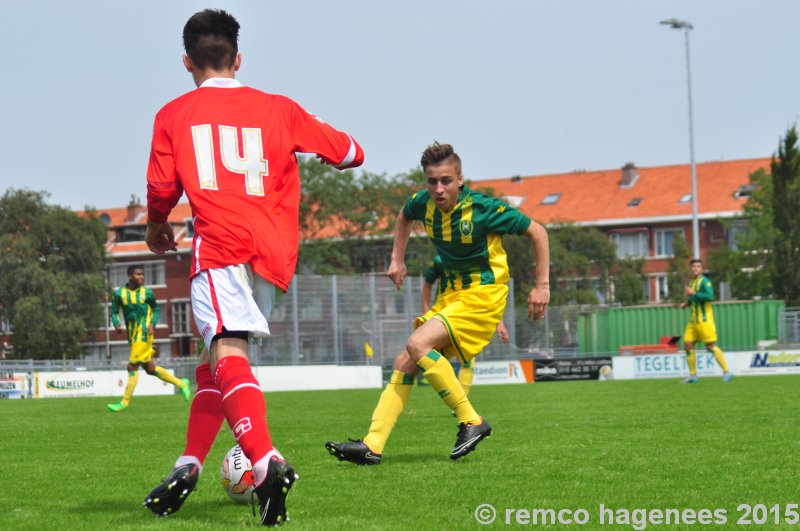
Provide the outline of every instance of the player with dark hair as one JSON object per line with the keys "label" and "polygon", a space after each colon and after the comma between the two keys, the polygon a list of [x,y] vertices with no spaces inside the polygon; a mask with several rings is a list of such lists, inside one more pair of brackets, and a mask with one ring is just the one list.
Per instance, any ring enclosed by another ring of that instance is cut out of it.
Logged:
{"label": "player with dark hair", "polygon": [[509,274],[506,254],[501,243],[503,233],[524,234],[531,240],[536,260],[537,285],[528,295],[529,317],[539,320],[543,317],[549,302],[549,249],[547,232],[542,226],[499,200],[471,190],[464,185],[460,159],[450,145],[435,143],[424,151],[421,162],[428,188],[411,196],[398,214],[391,262],[387,274],[399,290],[407,274],[404,256],[414,220],[422,222],[443,263],[447,278],[441,306],[417,318],[414,331],[407,341],[406,347],[394,360],[394,371],[375,408],[368,434],[364,439],[347,442],[326,442],[326,448],[335,457],[358,464],[379,464],[387,440],[410,395],[414,378],[420,371],[443,400],[456,414],[459,424],[455,445],[449,457],[455,460],[471,452],[480,441],[491,434],[491,425],[474,410],[447,359],[454,356],[462,363],[468,362],[488,344],[503,314],[506,302]]}
{"label": "player with dark hair", "polygon": [[325,163],[343,169],[361,165],[364,151],[350,135],[334,129],[287,97],[269,94],[241,85],[234,77],[242,62],[237,46],[239,23],[223,10],[204,10],[191,17],[184,28],[185,66],[198,88],[163,106],[156,116],[148,172],[148,219],[146,243],[157,254],[177,249],[173,231],[166,218],[185,190],[195,219],[191,274],[192,310],[206,347],[196,371],[198,388],[188,420],[186,448],[169,476],[147,496],[144,503],[154,513],[165,516],[178,510],[195,486],[204,462],[224,417],[240,447],[252,463],[262,525],[272,526],[286,521],[285,499],[297,475],[273,445],[267,423],[264,396],[247,359],[248,337],[269,335],[268,319],[276,288],[286,291],[295,270],[299,236],[300,181],[296,152],[314,153]]}
{"label": "player with dark hair", "polygon": [[680,305],[681,308],[689,307],[691,311],[689,320],[684,333],[684,347],[690,374],[682,383],[698,383],[697,370],[697,361],[694,347],[696,342],[703,342],[708,350],[713,354],[715,359],[723,371],[723,381],[728,383],[733,377],[733,373],[729,369],[723,351],[716,345],[717,337],[712,305],[714,295],[712,282],[703,273],[703,262],[698,259],[694,259],[689,262],[693,276],[684,290],[689,299]]}
{"label": "player with dark hair", "polygon": [[185,400],[189,401],[190,395],[189,380],[176,378],[153,361],[156,350],[153,345],[154,333],[154,325],[158,322],[159,310],[153,291],[144,286],[144,271],[142,265],[132,265],[127,268],[128,284],[115,290],[112,300],[111,313],[111,320],[117,332],[122,334],[123,330],[119,321],[119,310],[122,309],[130,351],[130,358],[127,366],[128,380],[121,402],[107,404],[108,409],[115,412],[121,412],[127,409],[138,380],[138,370],[140,366],[149,374],[175,386],[182,394]]}

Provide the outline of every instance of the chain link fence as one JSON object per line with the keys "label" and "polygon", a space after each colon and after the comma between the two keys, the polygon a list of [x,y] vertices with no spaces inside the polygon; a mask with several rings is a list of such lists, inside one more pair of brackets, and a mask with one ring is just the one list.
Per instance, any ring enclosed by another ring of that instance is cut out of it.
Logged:
{"label": "chain link fence", "polygon": [[[350,365],[375,364],[388,367],[405,346],[407,338],[413,331],[413,321],[420,314],[423,277],[408,277],[399,291],[384,274],[329,276],[296,275],[287,292],[279,295],[269,320],[271,336],[250,342],[250,354],[253,365],[283,365],[328,364]],[[541,321],[532,321],[527,318],[527,305],[515,306],[513,279],[509,284],[509,292],[504,319],[510,338],[508,343],[503,343],[495,336],[482,353],[480,359],[510,359],[540,357],[578,356],[577,323],[579,313],[587,310],[587,306],[551,307]],[[0,361],[0,371],[65,371],[119,368],[122,358],[111,361],[96,353],[77,360],[18,360]],[[162,356],[156,360],[159,365],[174,370],[179,377],[192,377],[196,359]],[[116,350],[127,359],[127,345],[120,345]]]}

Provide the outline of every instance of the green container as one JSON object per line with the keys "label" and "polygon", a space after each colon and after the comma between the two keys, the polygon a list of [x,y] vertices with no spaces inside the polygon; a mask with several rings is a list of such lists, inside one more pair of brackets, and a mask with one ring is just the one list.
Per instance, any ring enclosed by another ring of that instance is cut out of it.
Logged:
{"label": "green container", "polygon": [[[583,354],[596,353],[618,353],[621,346],[658,344],[661,336],[682,336],[689,317],[689,309],[682,309],[677,305],[649,305],[629,307],[614,307],[580,315],[578,321],[579,352]],[[714,302],[714,313],[719,345],[723,350],[738,350],[757,349],[759,341],[778,339],[778,312],[784,308],[784,301],[768,300],[754,301]]]}

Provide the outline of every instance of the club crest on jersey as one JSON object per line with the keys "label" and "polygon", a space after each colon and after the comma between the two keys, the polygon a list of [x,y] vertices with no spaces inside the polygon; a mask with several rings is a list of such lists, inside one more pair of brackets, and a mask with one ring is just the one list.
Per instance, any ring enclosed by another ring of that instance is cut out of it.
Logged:
{"label": "club crest on jersey", "polygon": [[471,220],[462,220],[460,223],[460,229],[462,236],[467,237],[471,236],[473,229],[473,224]]}

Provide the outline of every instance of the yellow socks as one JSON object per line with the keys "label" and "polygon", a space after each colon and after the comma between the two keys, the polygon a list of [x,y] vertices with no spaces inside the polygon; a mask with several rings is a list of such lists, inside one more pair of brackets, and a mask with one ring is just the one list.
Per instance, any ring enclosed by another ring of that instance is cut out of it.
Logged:
{"label": "yellow socks", "polygon": [[718,346],[714,346],[714,347],[711,351],[715,359],[720,366],[723,372],[725,373],[729,372],[728,364],[722,350]]}
{"label": "yellow socks", "polygon": [[690,375],[695,376],[697,372],[696,364],[696,354],[694,349],[687,351],[686,358],[688,364]]}
{"label": "yellow socks", "polygon": [[413,387],[414,377],[400,371],[394,370],[389,382],[381,395],[378,403],[373,413],[368,435],[362,440],[372,452],[381,455],[390,434],[398,418],[405,408]]}
{"label": "yellow socks", "polygon": [[180,389],[183,385],[180,379],[172,375],[162,368],[158,366],[155,369],[155,376],[163,381],[171,384],[175,386]]}
{"label": "yellow socks", "polygon": [[423,370],[423,374],[431,385],[445,402],[456,414],[459,423],[480,424],[481,418],[473,408],[455,374],[449,361],[433,350],[417,362],[417,366]]}
{"label": "yellow socks", "polygon": [[466,396],[469,395],[474,377],[473,370],[473,360],[471,360],[465,364],[461,364],[458,374],[458,380],[462,387]]}
{"label": "yellow socks", "polygon": [[128,407],[130,400],[136,386],[138,379],[138,370],[134,371],[129,371],[129,376],[128,380],[123,396],[121,400],[122,405],[126,408]]}

